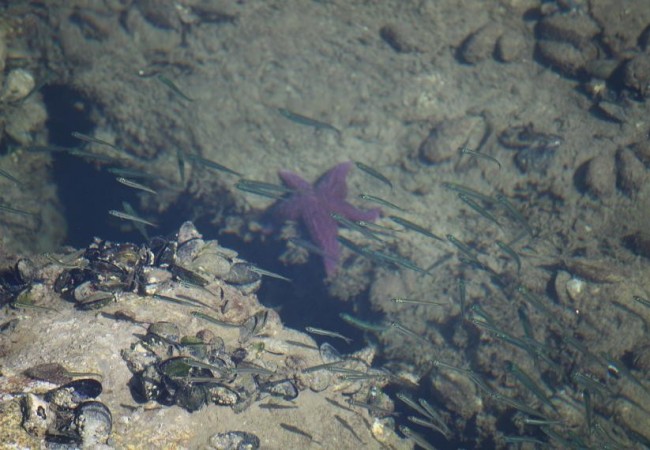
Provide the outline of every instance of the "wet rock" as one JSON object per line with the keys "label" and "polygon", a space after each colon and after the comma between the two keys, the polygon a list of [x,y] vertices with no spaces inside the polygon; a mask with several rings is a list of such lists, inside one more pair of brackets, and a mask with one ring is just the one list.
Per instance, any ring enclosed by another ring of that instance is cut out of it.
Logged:
{"label": "wet rock", "polygon": [[650,54],[640,54],[635,57],[625,65],[624,74],[624,84],[630,89],[638,93],[643,98],[650,96]]}
{"label": "wet rock", "polygon": [[559,13],[545,17],[538,23],[536,31],[538,38],[537,47],[540,58],[565,75],[573,77],[578,76],[590,60],[597,58],[598,54],[598,48],[592,41],[600,31],[600,27],[587,14],[565,14]]}
{"label": "wet rock", "polygon": [[537,47],[540,57],[546,62],[563,74],[569,76],[573,77],[577,76],[589,60],[596,56],[595,52],[586,53],[565,42],[545,41],[539,41]]}
{"label": "wet rock", "polygon": [[479,116],[465,116],[446,120],[433,127],[429,134],[420,145],[419,150],[420,159],[427,164],[438,164],[446,161],[455,156],[463,145],[467,145],[470,148],[477,148],[482,139],[485,134],[487,126],[484,119]]}
{"label": "wet rock", "polygon": [[635,232],[624,237],[623,240],[624,245],[633,252],[638,255],[646,258],[650,258],[650,233],[640,230]]}
{"label": "wet rock", "polygon": [[602,118],[618,123],[625,123],[628,117],[627,108],[629,106],[624,103],[626,102],[620,103],[603,100],[595,105],[595,111],[602,116]]}
{"label": "wet rock", "polygon": [[518,125],[510,127],[501,132],[498,137],[500,143],[507,148],[517,150],[514,160],[516,166],[522,173],[535,172],[543,173],[547,171],[553,159],[556,150],[564,140],[560,136],[553,134],[536,131],[532,123],[525,125]]}
{"label": "wet rock", "polygon": [[583,188],[594,197],[601,199],[609,197],[614,193],[616,178],[614,167],[614,159],[608,155],[598,155],[583,165],[582,169],[584,176],[582,183]]}
{"label": "wet rock", "polygon": [[24,99],[33,89],[35,85],[35,81],[33,75],[28,71],[21,69],[14,69],[7,76],[2,94],[0,98],[1,101],[11,103]]}
{"label": "wet rock", "polygon": [[619,66],[622,63],[618,60],[614,59],[595,59],[587,62],[585,66],[585,71],[590,77],[595,78],[602,80],[607,80]]}
{"label": "wet rock", "polygon": [[566,42],[579,49],[589,46],[591,40],[601,31],[599,26],[592,18],[585,14],[565,14],[560,13],[545,17],[537,24],[537,32],[540,39],[561,42]]}
{"label": "wet rock", "polygon": [[630,145],[629,149],[633,152],[636,157],[644,164],[646,168],[650,168],[650,140],[647,139]]}
{"label": "wet rock", "polygon": [[160,2],[156,0],[141,0],[136,3],[136,5],[140,12],[147,21],[156,26],[165,29],[180,29],[180,21],[179,16],[176,10],[176,5],[173,3]]}
{"label": "wet rock", "polygon": [[616,163],[616,167],[617,185],[623,192],[629,196],[635,196],[648,181],[648,176],[647,171],[641,162],[636,156],[633,151],[628,148],[624,148],[617,152]]}
{"label": "wet rock", "polygon": [[393,50],[399,53],[410,53],[418,51],[418,49],[413,38],[409,36],[407,29],[392,24],[388,24],[381,27],[379,34],[383,41],[387,43]]}
{"label": "wet rock", "polygon": [[528,52],[529,45],[523,30],[507,29],[498,39],[496,43],[495,56],[499,61],[507,63],[523,60]]}
{"label": "wet rock", "polygon": [[476,64],[484,60],[492,57],[494,53],[496,43],[503,32],[502,26],[494,23],[490,23],[470,34],[462,43],[458,52],[458,58],[463,62],[467,64]]}
{"label": "wet rock", "polygon": [[257,450],[260,446],[260,441],[258,437],[251,433],[240,431],[232,431],[213,435],[210,439],[210,446],[216,450]]}

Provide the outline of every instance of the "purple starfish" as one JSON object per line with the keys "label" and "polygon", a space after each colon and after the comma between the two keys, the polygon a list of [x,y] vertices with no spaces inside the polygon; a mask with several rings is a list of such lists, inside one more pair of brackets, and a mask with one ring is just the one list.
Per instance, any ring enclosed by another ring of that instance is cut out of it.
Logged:
{"label": "purple starfish", "polygon": [[295,191],[289,198],[282,200],[274,206],[272,211],[275,217],[281,220],[300,220],[306,227],[312,240],[323,252],[325,270],[328,277],[335,274],[340,256],[340,249],[338,239],[338,223],[331,217],[331,213],[335,212],[350,220],[357,221],[371,221],[377,219],[381,211],[378,207],[366,211],[358,209],[346,201],[347,191],[346,178],[349,171],[352,166],[352,162],[344,162],[337,165],[325,173],[312,185],[294,172],[283,170],[279,171],[279,176],[286,185]]}

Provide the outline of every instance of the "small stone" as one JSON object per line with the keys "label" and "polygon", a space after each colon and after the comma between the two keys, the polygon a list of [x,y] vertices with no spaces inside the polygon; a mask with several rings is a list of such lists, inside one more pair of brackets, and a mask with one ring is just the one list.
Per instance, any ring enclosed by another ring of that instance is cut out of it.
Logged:
{"label": "small stone", "polygon": [[410,38],[407,30],[390,24],[382,26],[379,33],[381,38],[394,50],[399,53],[410,53],[415,52],[418,50],[412,38]]}
{"label": "small stone", "polygon": [[527,52],[528,44],[526,39],[522,31],[508,29],[499,37],[496,43],[495,56],[499,61],[507,63],[522,60]]}
{"label": "small stone", "polygon": [[544,40],[560,42],[565,42],[578,49],[584,48],[589,45],[591,40],[601,31],[597,23],[586,14],[564,14],[560,13],[545,17],[537,24],[537,32],[539,37]]}
{"label": "small stone", "polygon": [[572,278],[566,282],[566,291],[573,302],[578,302],[587,284],[582,280],[578,278]]}
{"label": "small stone", "polygon": [[542,60],[549,64],[563,74],[567,76],[574,77],[578,75],[585,66],[585,64],[596,56],[595,48],[588,52],[583,51],[575,47],[569,43],[542,40],[537,42],[537,49]]}
{"label": "small stone", "polygon": [[596,59],[587,62],[585,66],[585,70],[588,75],[593,78],[596,78],[600,80],[605,80],[609,79],[616,69],[620,66],[621,62],[615,59]]}
{"label": "small stone", "polygon": [[627,196],[635,196],[648,181],[648,176],[647,171],[644,166],[635,155],[633,151],[628,148],[624,148],[617,152],[616,164],[617,174],[617,185]]}
{"label": "small stone", "polygon": [[15,69],[10,72],[5,80],[5,84],[1,99],[4,102],[12,103],[23,99],[34,89],[35,81],[31,73],[23,69]]}
{"label": "small stone", "polygon": [[477,148],[486,131],[486,124],[484,119],[479,116],[467,116],[445,120],[434,127],[420,145],[419,150],[419,154],[423,162],[430,164],[437,164],[448,160],[457,155],[461,147],[465,145],[472,149]]}
{"label": "small stone", "polygon": [[492,57],[495,50],[495,45],[498,39],[503,32],[502,28],[498,24],[491,23],[486,25],[469,35],[462,43],[459,49],[458,56],[461,61],[468,64],[476,64],[484,60]]}
{"label": "small stone", "polygon": [[610,155],[599,155],[587,162],[585,167],[584,186],[588,192],[597,198],[602,199],[609,197],[614,193],[616,178],[615,179],[614,160]]}
{"label": "small stone", "polygon": [[638,255],[646,258],[650,258],[650,233],[643,231],[637,231],[633,233],[628,235],[623,238],[624,245],[633,252]]}
{"label": "small stone", "polygon": [[644,140],[630,145],[630,149],[635,155],[646,167],[646,168],[650,168],[650,142],[649,138]]}
{"label": "small stone", "polygon": [[638,93],[642,97],[647,99],[650,94],[650,55],[646,54],[640,54],[632,59],[625,65],[624,74],[624,84],[630,89]]}

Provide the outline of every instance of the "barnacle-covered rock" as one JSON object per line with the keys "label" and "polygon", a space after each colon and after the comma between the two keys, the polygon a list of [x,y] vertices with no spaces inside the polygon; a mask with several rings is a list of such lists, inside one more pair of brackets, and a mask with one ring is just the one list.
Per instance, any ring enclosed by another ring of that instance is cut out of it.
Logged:
{"label": "barnacle-covered rock", "polygon": [[213,435],[210,439],[209,443],[212,448],[216,450],[256,450],[260,448],[260,441],[258,437],[251,433],[239,431],[232,431]]}

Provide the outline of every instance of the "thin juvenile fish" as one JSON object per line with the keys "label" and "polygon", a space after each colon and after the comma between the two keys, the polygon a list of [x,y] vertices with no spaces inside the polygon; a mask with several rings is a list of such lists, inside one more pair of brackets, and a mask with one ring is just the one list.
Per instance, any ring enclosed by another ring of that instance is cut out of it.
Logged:
{"label": "thin juvenile fish", "polygon": [[527,220],[510,202],[505,195],[501,194],[497,194],[495,197],[498,203],[505,207],[505,208],[516,222],[520,223],[531,237],[535,236],[534,232],[531,227]]}
{"label": "thin juvenile fish", "polygon": [[194,304],[198,307],[203,307],[209,309],[211,309],[217,311],[215,307],[210,305],[190,296],[183,294],[177,294],[177,297],[181,299],[189,302]]}
{"label": "thin juvenile fish", "polygon": [[435,423],[432,421],[428,420],[415,416],[408,416],[407,419],[413,423],[417,424],[418,425],[426,427],[438,432],[446,436],[448,435],[446,434],[444,430],[439,427],[437,423]]}
{"label": "thin juvenile fish", "polygon": [[335,221],[344,226],[350,229],[358,232],[370,239],[382,242],[380,238],[376,234],[370,230],[355,223],[354,221],[350,220],[335,212],[332,212],[330,215]]}
{"label": "thin juvenile fish", "polygon": [[183,306],[192,307],[196,307],[198,306],[194,303],[189,301],[176,298],[163,295],[159,294],[153,294],[152,297],[158,300],[159,300]]}
{"label": "thin juvenile fish", "polygon": [[121,177],[117,177],[116,180],[117,181],[122,184],[129,187],[153,194],[154,195],[158,195],[158,193],[154,190],[148,187],[134,181]]}
{"label": "thin juvenile fish", "polygon": [[414,410],[426,417],[430,417],[426,409],[425,409],[419,404],[411,397],[407,394],[402,392],[397,392],[396,397]]}
{"label": "thin juvenile fish", "polygon": [[429,301],[425,300],[409,299],[401,297],[393,297],[392,301],[399,304],[416,304],[434,306],[445,306],[445,304],[443,303]]}
{"label": "thin juvenile fish", "polygon": [[295,405],[286,405],[271,403],[267,403],[265,404],[258,404],[259,409],[277,410],[296,409],[299,407]]}
{"label": "thin juvenile fish", "polygon": [[347,430],[353,435],[356,440],[365,445],[364,441],[361,439],[350,424],[338,415],[334,414],[334,418]]}
{"label": "thin juvenile fish", "polygon": [[113,210],[109,210],[109,214],[113,216],[118,218],[135,222],[141,223],[148,226],[157,227],[157,225],[153,223],[134,215],[121,211]]}
{"label": "thin juvenile fish", "polygon": [[473,250],[468,246],[450,234],[446,235],[448,241],[451,243],[471,260],[474,261],[478,261],[476,256]]}
{"label": "thin juvenile fish", "polygon": [[506,365],[506,371],[510,373],[516,377],[519,381],[522,384],[531,392],[541,401],[555,411],[555,406],[550,401],[544,392],[530,376],[520,368],[513,362],[507,362]]}
{"label": "thin juvenile fish", "polygon": [[279,107],[275,109],[285,118],[293,122],[298,124],[312,127],[316,129],[322,129],[329,130],[335,132],[339,136],[341,135],[341,131],[332,125],[303,115],[296,113],[285,108]]}
{"label": "thin juvenile fish", "polygon": [[342,339],[348,344],[352,343],[354,340],[337,332],[332,331],[318,328],[309,326],[305,328],[307,332],[318,335],[326,336],[334,338]]}
{"label": "thin juvenile fish", "polygon": [[391,181],[385,176],[373,168],[363,163],[358,161],[354,161],[356,167],[362,171],[378,180],[387,185],[393,190],[393,185]]}
{"label": "thin juvenile fish", "polygon": [[436,423],[447,439],[453,434],[443,419],[439,414],[433,407],[432,405],[428,403],[425,399],[419,398],[418,401],[423,408],[429,413],[427,417],[429,417],[432,421]]}
{"label": "thin juvenile fish", "polygon": [[419,267],[408,259],[395,255],[386,252],[382,252],[377,250],[369,250],[363,249],[363,255],[384,262],[388,262],[414,271],[426,275],[431,275],[431,273]]}
{"label": "thin juvenile fish", "polygon": [[16,185],[21,186],[24,184],[19,180],[13,176],[9,173],[1,169],[0,170],[0,176],[2,176],[15,183]]}
{"label": "thin juvenile fish", "polygon": [[466,186],[460,184],[448,182],[443,182],[442,185],[445,189],[458,193],[463,194],[469,197],[475,198],[489,204],[493,204],[495,201],[492,197],[485,195]]}
{"label": "thin juvenile fish", "polygon": [[333,362],[320,364],[302,369],[302,373],[310,373],[322,370],[328,370],[333,367],[335,367],[346,362],[345,360],[338,360],[340,361],[335,361]]}
{"label": "thin juvenile fish", "polygon": [[346,313],[340,313],[339,317],[349,324],[355,327],[364,331],[377,332],[382,332],[388,329],[388,326],[384,324],[373,323],[367,322],[352,316]]}
{"label": "thin juvenile fish", "polygon": [[419,225],[398,216],[390,215],[389,219],[398,224],[406,228],[419,233],[425,236],[435,239],[444,243],[444,239],[441,238],[425,228]]}
{"label": "thin juvenile fish", "polygon": [[158,176],[144,172],[139,170],[117,167],[110,167],[106,170],[114,175],[122,177],[151,179],[150,180],[158,179]]}
{"label": "thin juvenile fish", "polygon": [[400,322],[393,321],[390,326],[394,329],[406,336],[413,338],[420,341],[429,344],[433,344],[425,338],[421,336],[415,332],[399,323]]}
{"label": "thin juvenile fish", "polygon": [[194,100],[188,96],[179,88],[177,86],[173,81],[161,74],[156,76],[156,80],[157,79],[171,90],[182,98],[192,103]]}
{"label": "thin juvenile fish", "polygon": [[406,426],[400,425],[399,428],[400,432],[417,445],[421,447],[425,450],[438,450],[434,446],[427,441],[423,436],[415,432]]}
{"label": "thin juvenile fish", "polygon": [[179,172],[181,183],[181,184],[185,185],[185,152],[179,148],[177,148],[176,153],[177,161]]}
{"label": "thin juvenile fish", "polygon": [[[150,239],[145,225],[139,222],[134,222],[134,226],[138,231],[145,239],[147,242]],[[135,216],[137,215],[135,210],[129,202],[123,201],[122,203],[123,209],[127,214]]]}
{"label": "thin juvenile fish", "polygon": [[479,152],[472,150],[465,146],[463,146],[460,150],[461,154],[465,155],[469,155],[473,157],[480,158],[496,163],[498,166],[500,170],[502,167],[501,163],[495,158],[489,155]]}
{"label": "thin juvenile fish", "polygon": [[464,194],[458,194],[459,199],[462,201],[472,209],[482,216],[494,223],[501,228],[501,225],[497,218],[483,207],[466,195]]}
{"label": "thin juvenile fish", "polygon": [[303,239],[295,238],[289,238],[288,241],[294,245],[303,248],[309,252],[334,260],[337,258],[329,254],[311,242]]}
{"label": "thin juvenile fish", "polygon": [[239,190],[261,196],[278,200],[285,198],[286,195],[294,191],[284,186],[275,184],[252,180],[241,179],[236,183],[235,187]]}
{"label": "thin juvenile fish", "polygon": [[125,151],[115,145],[101,139],[97,138],[77,132],[72,132],[71,135],[77,139],[85,142],[90,143],[98,144],[107,146],[121,152]]}
{"label": "thin juvenile fish", "polygon": [[633,296],[634,301],[646,307],[650,308],[650,301],[642,297],[638,296],[634,295],[636,296]]}
{"label": "thin juvenile fish", "polygon": [[235,323],[225,322],[222,320],[216,319],[213,317],[203,313],[200,311],[192,311],[190,314],[199,319],[202,319],[213,324],[222,327],[237,328],[242,326]]}
{"label": "thin juvenile fish", "polygon": [[375,203],[385,207],[395,209],[399,211],[406,212],[406,210],[388,201],[378,197],[364,193],[358,195],[361,199]]}
{"label": "thin juvenile fish", "polygon": [[521,260],[519,256],[515,250],[511,247],[505,243],[499,240],[496,240],[496,245],[504,252],[514,259],[517,265],[517,273],[520,273],[521,269]]}
{"label": "thin juvenile fish", "polygon": [[111,156],[101,154],[93,153],[83,148],[71,148],[67,150],[68,154],[79,157],[101,162],[111,163],[115,163],[119,162],[117,159]]}
{"label": "thin juvenile fish", "polygon": [[242,174],[227,167],[213,161],[194,154],[187,154],[186,156],[188,160],[194,161],[208,168],[223,172],[237,176],[242,176]]}
{"label": "thin juvenile fish", "polygon": [[258,275],[266,276],[272,278],[278,279],[289,282],[292,282],[292,280],[288,278],[278,274],[274,272],[268,271],[266,270],[253,265],[249,265],[249,267],[251,271],[260,274]]}
{"label": "thin juvenile fish", "polygon": [[314,439],[312,435],[304,431],[299,428],[289,424],[284,423],[280,423],[280,427],[288,431],[299,435],[308,439],[312,442],[320,444],[320,442],[315,440]]}
{"label": "thin juvenile fish", "polygon": [[465,321],[466,301],[466,285],[465,281],[462,277],[458,279],[458,280],[459,299],[461,312],[461,319]]}
{"label": "thin juvenile fish", "polygon": [[36,217],[36,214],[26,211],[10,207],[9,206],[0,204],[0,211],[30,217]]}

